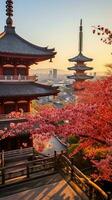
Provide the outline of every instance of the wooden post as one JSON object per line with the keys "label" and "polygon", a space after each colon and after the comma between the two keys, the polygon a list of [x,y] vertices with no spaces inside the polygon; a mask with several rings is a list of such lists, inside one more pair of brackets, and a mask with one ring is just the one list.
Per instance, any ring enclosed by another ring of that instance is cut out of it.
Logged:
{"label": "wooden post", "polygon": [[27,178],[30,178],[29,165],[27,163],[26,167],[27,171]]}
{"label": "wooden post", "polygon": [[2,167],[1,174],[2,172],[2,184],[5,184],[5,171]]}
{"label": "wooden post", "polygon": [[4,150],[2,150],[1,160],[1,164],[3,168],[5,164],[4,155]]}
{"label": "wooden post", "polygon": [[0,154],[0,167],[2,167],[2,154]]}
{"label": "wooden post", "polygon": [[33,149],[33,160],[37,159],[36,158],[36,153],[34,147],[32,147]]}
{"label": "wooden post", "polygon": [[64,153],[62,149],[61,151],[60,158],[61,158]]}
{"label": "wooden post", "polygon": [[73,180],[73,163],[74,165],[73,160],[73,156],[71,159],[71,180]]}
{"label": "wooden post", "polygon": [[111,200],[111,192],[107,192],[108,196],[108,200]]}
{"label": "wooden post", "polygon": [[30,112],[30,105],[31,101],[29,99],[27,102],[27,112]]}
{"label": "wooden post", "polygon": [[58,170],[57,169],[57,154],[55,150],[54,152],[54,171]]}
{"label": "wooden post", "polygon": [[93,187],[92,186],[88,186],[89,188],[89,194],[88,195],[91,200],[92,200],[96,199],[94,197],[95,193],[93,192],[95,192]]}
{"label": "wooden post", "polygon": [[61,150],[61,155],[63,155],[63,150]]}

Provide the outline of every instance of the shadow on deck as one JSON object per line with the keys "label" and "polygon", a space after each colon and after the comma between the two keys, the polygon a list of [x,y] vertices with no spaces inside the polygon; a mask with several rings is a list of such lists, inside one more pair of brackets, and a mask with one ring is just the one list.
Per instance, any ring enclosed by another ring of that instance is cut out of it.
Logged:
{"label": "shadow on deck", "polygon": [[1,200],[22,200],[20,199],[24,200],[28,199],[29,200],[76,200],[81,200],[80,198],[75,192],[68,184],[59,173],[54,175],[48,176],[47,177],[38,179],[23,183],[17,185],[2,189],[0,193]]}

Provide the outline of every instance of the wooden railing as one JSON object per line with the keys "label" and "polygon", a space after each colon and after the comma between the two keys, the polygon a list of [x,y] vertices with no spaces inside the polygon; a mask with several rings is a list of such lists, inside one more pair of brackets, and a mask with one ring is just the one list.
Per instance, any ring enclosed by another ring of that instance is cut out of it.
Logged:
{"label": "wooden railing", "polygon": [[4,151],[0,152],[0,155],[1,167],[5,167],[7,163],[11,163],[15,161],[15,162],[19,160],[25,159],[29,159],[27,158],[32,157],[32,159],[35,155],[35,151],[33,147],[28,147],[30,148],[19,149],[7,151],[2,150]]}
{"label": "wooden railing", "polygon": [[[96,200],[106,200],[108,199],[108,195],[97,185],[93,182],[86,176],[75,166],[74,167],[73,160],[68,159],[65,155],[62,154],[59,158],[58,163],[58,167],[60,171],[61,171],[63,175],[68,177],[70,181],[74,182],[81,190],[82,191],[83,191],[86,196],[84,197],[83,195],[83,199]],[[86,197],[87,195],[87,199]]]}
{"label": "wooden railing", "polygon": [[[9,185],[13,183],[18,183],[21,181],[26,181],[33,178],[39,178],[43,177],[56,173],[55,164],[55,158],[54,156],[50,157],[43,157],[39,155],[35,156],[35,157],[30,155],[28,156],[27,154],[27,160],[26,157],[26,156],[23,152],[24,156],[22,156],[26,159],[22,160],[19,160],[19,162],[16,162],[16,160],[19,155],[17,156],[15,153],[15,163],[13,160],[12,164],[4,166],[3,165],[0,169],[0,186],[4,185]],[[29,159],[34,159],[31,161],[29,161]],[[31,152],[30,153],[31,155]]]}
{"label": "wooden railing", "polygon": [[[86,176],[75,166],[74,167],[73,161],[66,157],[63,153],[59,154],[56,154],[56,152],[54,152],[54,156],[48,157],[40,157],[36,155],[34,157],[34,154],[31,149],[24,149],[22,150],[15,150],[14,154],[12,155],[9,151],[8,153],[4,153],[4,160],[0,169],[0,187],[9,184],[13,183],[11,182],[16,183],[34,178],[38,178],[53,174],[58,172],[62,174],[66,179],[67,176],[68,183],[74,184],[76,186],[75,189],[74,189],[78,194],[81,198],[83,200],[109,200],[108,195],[97,185],[93,182]],[[13,160],[13,157],[15,157],[15,161],[19,156],[20,160],[25,157],[26,158],[27,156],[26,162],[20,163],[16,163],[11,162],[12,164],[8,166],[6,165],[5,167],[5,160]],[[19,155],[18,151],[20,152],[21,151],[21,155]],[[28,158],[33,159],[32,161],[28,161],[30,160]],[[78,191],[76,188],[79,188]]]}
{"label": "wooden railing", "polygon": [[[16,116],[16,111],[14,117],[12,114],[10,117],[10,113],[8,114],[0,114],[0,120],[8,119],[6,120],[10,119],[9,120],[17,119],[21,119],[26,117],[30,115],[32,113],[28,112],[24,112],[19,114],[21,115]],[[19,111],[18,110],[18,112],[19,112]]]}
{"label": "wooden railing", "polygon": [[0,75],[0,81],[4,82],[9,81],[33,81],[33,82],[37,80],[37,76],[33,75],[35,76],[31,76],[19,75]]}

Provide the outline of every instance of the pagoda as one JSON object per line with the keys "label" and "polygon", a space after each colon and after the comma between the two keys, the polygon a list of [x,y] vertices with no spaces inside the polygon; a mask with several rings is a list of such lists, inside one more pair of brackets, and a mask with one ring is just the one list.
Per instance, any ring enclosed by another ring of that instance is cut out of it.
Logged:
{"label": "pagoda", "polygon": [[7,15],[6,24],[4,30],[5,31],[0,34],[0,114],[7,114],[13,111],[17,111],[22,110],[25,112],[29,112],[30,110],[30,105],[31,101],[38,98],[39,97],[53,95],[57,95],[58,91],[57,87],[54,87],[41,84],[37,83],[36,77],[34,76],[30,76],[29,73],[30,66],[39,62],[54,58],[56,54],[55,49],[48,49],[48,47],[41,47],[33,44],[27,41],[21,37],[16,33],[15,28],[13,25],[13,18],[12,20],[13,12],[13,1],[11,0],[7,0],[6,3],[6,17]]}
{"label": "pagoda", "polygon": [[71,62],[77,63],[73,65],[75,66],[69,67],[68,66],[68,70],[72,70],[76,72],[73,75],[67,76],[69,79],[73,79],[75,80],[74,85],[76,90],[80,88],[77,88],[78,85],[84,81],[88,79],[92,79],[94,77],[90,75],[87,75],[85,72],[85,71],[94,69],[91,67],[86,66],[85,62],[89,62],[93,60],[92,58],[89,58],[83,55],[82,51],[83,49],[83,32],[82,19],[80,20],[79,35],[79,52],[78,56],[76,56],[72,58],[69,59],[70,63]]}

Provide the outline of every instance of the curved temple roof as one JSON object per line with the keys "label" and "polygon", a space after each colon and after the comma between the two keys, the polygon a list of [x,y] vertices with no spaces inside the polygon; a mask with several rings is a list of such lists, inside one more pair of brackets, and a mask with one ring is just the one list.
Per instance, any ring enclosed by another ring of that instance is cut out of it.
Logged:
{"label": "curved temple roof", "polygon": [[58,87],[54,87],[41,84],[31,82],[23,83],[20,82],[12,83],[1,82],[0,85],[0,99],[9,98],[7,97],[13,98],[11,97],[15,98],[14,97],[16,98],[21,97],[29,97],[29,98],[33,97],[33,98],[44,96],[55,95],[59,92]]}
{"label": "curved temple roof", "polygon": [[37,46],[27,41],[18,35],[15,31],[15,27],[7,27],[6,25],[4,32],[0,34],[0,54],[2,54],[2,55],[7,53],[8,54],[18,55],[31,57],[33,58],[41,56],[45,57],[44,58],[44,60],[51,58],[53,58],[55,56],[56,52],[54,50],[56,49],[48,49],[47,47],[43,47]]}
{"label": "curved temple roof", "polygon": [[72,75],[66,76],[70,79],[75,79],[76,81],[79,80],[85,80],[94,78],[95,77],[88,75],[84,74],[78,75],[80,74],[74,74],[76,75]]}
{"label": "curved temple roof", "polygon": [[55,55],[56,54],[55,49],[48,49],[47,47],[43,47],[37,46],[27,41],[18,35],[15,31],[15,27],[11,26],[13,25],[13,18],[12,20],[13,13],[13,0],[6,0],[6,16],[7,16],[5,29],[3,33],[0,34],[0,56],[4,56],[21,57],[27,59],[32,59],[31,65],[32,64],[36,62],[45,60],[53,58]]}
{"label": "curved temple roof", "polygon": [[68,66],[68,70],[82,71],[88,70],[92,70],[94,68],[90,67],[89,67],[85,65],[75,65],[77,66],[69,67]]}
{"label": "curved temple roof", "polygon": [[79,55],[69,59],[70,62],[89,62],[93,60],[92,58],[89,58],[85,56],[81,53],[79,53]]}

